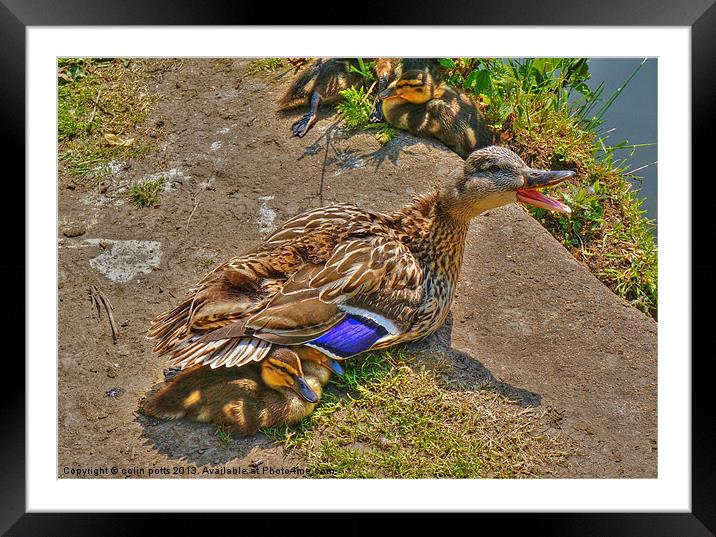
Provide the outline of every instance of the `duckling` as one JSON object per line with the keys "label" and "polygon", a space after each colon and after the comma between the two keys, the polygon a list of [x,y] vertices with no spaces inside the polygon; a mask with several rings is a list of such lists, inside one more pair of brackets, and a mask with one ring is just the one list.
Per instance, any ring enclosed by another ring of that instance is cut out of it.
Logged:
{"label": "duckling", "polygon": [[319,58],[313,62],[294,80],[284,96],[279,102],[279,110],[284,111],[307,105],[310,111],[292,125],[293,136],[304,137],[317,120],[318,106],[334,103],[341,99],[339,92],[348,88],[362,85],[363,79],[360,74],[351,69],[351,66],[359,67],[356,59],[323,59]]}
{"label": "duckling", "polygon": [[246,436],[256,433],[258,429],[283,423],[290,424],[296,423],[311,413],[322,394],[323,387],[328,381],[332,372],[342,373],[343,369],[333,360],[318,351],[301,349],[302,360],[294,350],[280,346],[259,364],[238,368],[226,368],[214,369],[200,365],[184,370],[144,401],[142,411],[145,415],[165,419],[186,419],[192,421],[209,422],[228,427],[235,436]]}
{"label": "duckling", "polygon": [[465,93],[435,79],[430,69],[413,69],[404,72],[383,91],[379,95],[382,101],[382,111],[387,123],[418,136],[433,137],[441,141],[465,160],[473,150],[488,146],[495,142],[495,134],[488,128],[484,117],[474,101]]}
{"label": "duckling", "polygon": [[423,338],[433,333],[445,322],[457,288],[470,220],[487,210],[517,201],[568,214],[570,207],[537,191],[541,188],[553,185],[574,176],[574,171],[549,171],[530,168],[518,155],[504,147],[492,146],[474,151],[464,163],[462,173],[453,177],[439,191],[429,192],[391,213],[381,213],[346,203],[319,208],[297,215],[252,248],[221,263],[190,290],[183,300],[154,320],[147,336],[155,340],[154,353],[168,358],[170,365],[186,369],[198,364],[215,368],[240,368],[266,359],[275,348],[289,347],[299,353],[311,348],[339,362],[361,353]]}
{"label": "duckling", "polygon": [[378,58],[375,63],[375,69],[377,80],[377,95],[374,101],[372,110],[369,118],[370,122],[381,122],[385,120],[382,111],[382,100],[379,94],[385,91],[389,84],[401,76],[405,72],[416,70],[420,70],[429,72],[435,85],[441,83],[445,73],[444,69],[440,64],[437,58]]}

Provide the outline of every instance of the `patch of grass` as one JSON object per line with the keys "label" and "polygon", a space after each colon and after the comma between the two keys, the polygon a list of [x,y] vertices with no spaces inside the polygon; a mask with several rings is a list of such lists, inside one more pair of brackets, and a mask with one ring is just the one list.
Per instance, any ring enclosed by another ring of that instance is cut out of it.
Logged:
{"label": "patch of grass", "polygon": [[122,59],[104,59],[60,58],[58,64],[58,148],[61,173],[69,174],[81,182],[87,181],[100,183],[111,176],[111,167],[107,165],[112,161],[118,162],[146,154],[150,149],[152,141],[143,125],[157,97],[150,94],[144,75],[145,62]]}
{"label": "patch of grass", "polygon": [[142,208],[157,204],[160,200],[160,195],[165,183],[165,178],[163,177],[157,178],[147,179],[139,181],[132,186],[129,191],[129,195],[131,200],[138,208]]}
{"label": "patch of grass", "polygon": [[93,113],[97,110],[93,105],[96,101],[97,93],[96,89],[80,85],[76,87],[69,85],[63,85],[58,87],[58,138],[62,140],[88,134],[97,128],[98,124]]}
{"label": "patch of grass", "polygon": [[[470,91],[483,109],[488,121],[501,135],[502,143],[511,146],[530,166],[554,169],[577,169],[577,177],[554,188],[549,195],[563,200],[573,210],[570,216],[532,207],[527,210],[536,218],[608,287],[642,311],[656,318],[658,314],[657,271],[658,249],[653,235],[654,223],[646,217],[640,200],[632,189],[627,158],[616,158],[620,154],[649,144],[631,144],[625,141],[610,147],[607,133],[603,131],[604,115],[619,94],[603,95],[603,84],[592,90],[585,83],[590,77],[588,60],[572,58],[495,59],[446,58],[440,61],[448,70],[448,81]],[[637,73],[638,69],[621,86],[621,91]]]}
{"label": "patch of grass", "polygon": [[254,75],[261,72],[272,72],[284,66],[284,60],[281,58],[260,58],[262,59],[252,60],[248,65],[246,71],[246,75]]}
{"label": "patch of grass", "polygon": [[198,261],[197,266],[202,269],[207,269],[213,265],[214,264],[214,260],[210,258],[202,258]]}
{"label": "patch of grass", "polygon": [[388,124],[384,122],[379,123],[369,123],[363,127],[367,130],[375,130],[375,138],[382,146],[397,136],[398,130]]}
{"label": "patch of grass", "polygon": [[372,81],[376,79],[375,70],[375,61],[366,62],[363,58],[357,58],[358,68],[351,64],[350,70],[362,76],[363,79],[367,81]]}
{"label": "patch of grass", "polygon": [[232,441],[232,436],[229,430],[223,426],[219,425],[214,435],[217,436],[221,442],[228,446]]}
{"label": "patch of grass", "polygon": [[558,434],[547,434],[543,410],[524,407],[488,391],[457,390],[447,386],[435,372],[411,368],[405,355],[389,351],[348,360],[345,377],[334,378],[315,412],[294,427],[281,426],[264,430],[265,434],[294,450],[308,462],[308,475],[316,477],[381,478],[412,478],[533,477],[547,474],[549,468],[564,461],[571,449]]}

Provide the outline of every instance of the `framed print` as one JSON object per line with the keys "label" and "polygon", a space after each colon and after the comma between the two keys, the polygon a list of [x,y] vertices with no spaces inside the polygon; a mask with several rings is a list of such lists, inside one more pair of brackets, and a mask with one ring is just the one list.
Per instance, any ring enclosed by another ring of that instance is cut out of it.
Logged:
{"label": "framed print", "polygon": [[[237,9],[160,2],[135,10],[109,4],[2,2],[4,138],[8,156],[25,154],[26,256],[8,255],[3,274],[11,291],[25,272],[25,389],[9,389],[2,527],[10,535],[128,533],[171,525],[177,513],[268,513],[287,523],[305,513],[464,513],[565,536],[585,527],[591,535],[713,535],[713,422],[705,400],[706,356],[691,345],[709,314],[692,311],[692,295],[708,303],[714,266],[694,255],[707,247],[706,196],[693,196],[706,174],[706,130],[712,107],[711,37],[716,8],[703,1],[672,6],[498,6],[465,8],[454,3],[429,15],[385,6],[379,26],[359,13],[349,26],[297,26],[275,14],[268,27]],[[8,180],[7,206],[19,206],[20,182]],[[11,335],[10,299],[1,313]]]}

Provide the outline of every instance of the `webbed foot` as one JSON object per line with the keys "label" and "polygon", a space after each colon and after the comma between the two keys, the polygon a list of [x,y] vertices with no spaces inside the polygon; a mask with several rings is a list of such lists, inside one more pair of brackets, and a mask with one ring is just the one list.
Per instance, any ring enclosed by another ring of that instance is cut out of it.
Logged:
{"label": "webbed foot", "polygon": [[304,116],[299,120],[295,122],[292,126],[292,130],[293,136],[304,137],[316,122],[316,115],[309,113]]}
{"label": "webbed foot", "polygon": [[373,104],[373,109],[372,107],[371,113],[369,117],[369,123],[379,123],[385,120],[382,110],[382,101],[380,98],[376,98]]}

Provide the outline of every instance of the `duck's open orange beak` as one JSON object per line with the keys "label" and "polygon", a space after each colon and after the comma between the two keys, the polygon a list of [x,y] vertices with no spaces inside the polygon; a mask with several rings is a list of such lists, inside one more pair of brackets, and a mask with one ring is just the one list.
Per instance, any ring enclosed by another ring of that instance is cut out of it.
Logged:
{"label": "duck's open orange beak", "polygon": [[571,208],[564,204],[541,193],[537,189],[555,185],[575,175],[575,171],[569,170],[551,171],[531,169],[524,174],[525,182],[524,186],[516,191],[518,201],[531,205],[549,210],[552,210],[568,214],[571,213]]}

